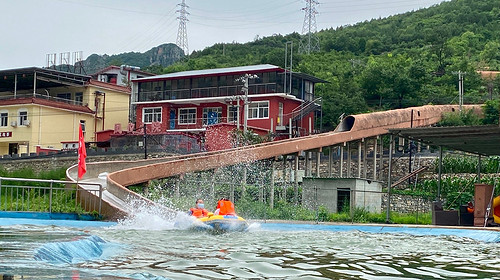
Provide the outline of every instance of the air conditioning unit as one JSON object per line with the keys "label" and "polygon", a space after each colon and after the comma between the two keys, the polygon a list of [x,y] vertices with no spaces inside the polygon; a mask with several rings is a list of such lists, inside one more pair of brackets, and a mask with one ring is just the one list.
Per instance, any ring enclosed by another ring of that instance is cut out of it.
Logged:
{"label": "air conditioning unit", "polygon": [[23,125],[26,126],[30,126],[31,122],[30,124],[30,120],[24,120]]}
{"label": "air conditioning unit", "polygon": [[16,127],[17,126],[17,122],[15,121],[11,121],[11,125],[12,127]]}

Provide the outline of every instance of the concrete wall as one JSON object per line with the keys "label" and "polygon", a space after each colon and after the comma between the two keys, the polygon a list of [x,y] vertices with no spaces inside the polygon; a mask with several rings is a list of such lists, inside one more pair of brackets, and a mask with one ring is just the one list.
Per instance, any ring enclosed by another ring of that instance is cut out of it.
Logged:
{"label": "concrete wall", "polygon": [[364,208],[370,212],[379,213],[381,212],[382,193],[382,183],[377,181],[366,180],[360,179],[355,179],[355,187],[353,192],[354,198],[350,200],[354,202],[354,206],[357,208]]}
{"label": "concrete wall", "polygon": [[356,207],[363,208],[369,211],[378,213],[381,211],[382,195],[381,191],[382,187],[381,183],[367,180],[352,178],[312,178],[307,177],[303,178],[302,193],[302,200],[303,206],[313,210],[320,206],[324,206],[331,212],[336,213],[337,211],[338,189],[347,189],[351,191],[350,204]]}

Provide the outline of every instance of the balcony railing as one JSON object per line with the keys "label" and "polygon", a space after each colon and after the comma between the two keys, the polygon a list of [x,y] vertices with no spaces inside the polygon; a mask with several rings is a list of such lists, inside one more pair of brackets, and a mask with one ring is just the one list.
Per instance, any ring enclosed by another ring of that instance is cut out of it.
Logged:
{"label": "balcony railing", "polygon": [[[234,86],[229,86],[209,87],[175,90],[153,91],[139,91],[138,102],[184,99],[218,97],[232,96],[245,94],[242,92],[243,85],[236,85]],[[265,84],[257,84],[249,85],[248,92],[251,95],[256,94],[275,93],[279,91],[276,83],[267,83]]]}
{"label": "balcony railing", "polygon": [[25,98],[31,98],[33,97],[48,100],[74,105],[83,106],[83,102],[81,101],[73,100],[62,98],[55,97],[48,95],[41,94],[25,93],[19,93],[15,95],[11,94],[7,95],[0,95],[0,100],[20,99]]}
{"label": "balcony railing", "polygon": [[187,120],[183,123],[179,123],[179,119],[178,118],[171,120],[167,123],[167,130],[184,130],[201,129],[205,128],[209,125],[212,125],[222,123],[228,123],[236,125],[237,124],[236,119],[229,118],[225,117],[220,117],[216,119],[206,118],[199,118]]}

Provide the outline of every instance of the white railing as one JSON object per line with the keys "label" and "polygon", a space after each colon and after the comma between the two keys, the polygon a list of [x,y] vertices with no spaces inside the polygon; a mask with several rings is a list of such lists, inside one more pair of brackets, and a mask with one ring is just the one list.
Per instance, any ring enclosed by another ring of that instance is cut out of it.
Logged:
{"label": "white railing", "polygon": [[78,185],[71,181],[51,180],[16,178],[0,177],[0,211],[44,212],[54,213],[55,212],[61,213],[74,212],[78,212],[78,204],[87,212],[97,212],[101,214],[103,188],[101,184],[95,183],[85,183],[85,185],[95,186],[96,190],[81,189]]}

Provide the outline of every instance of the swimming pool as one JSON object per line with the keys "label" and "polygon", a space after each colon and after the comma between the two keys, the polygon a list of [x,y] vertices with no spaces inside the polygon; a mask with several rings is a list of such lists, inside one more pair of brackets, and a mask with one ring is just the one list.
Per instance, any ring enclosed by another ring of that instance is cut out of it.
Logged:
{"label": "swimming pool", "polygon": [[[119,223],[6,219],[0,219],[0,275],[21,276],[25,279],[346,279],[500,279],[500,243],[493,242],[499,237],[499,232],[397,227],[354,225],[327,225],[252,223],[248,232],[217,235],[173,228],[174,220],[166,220],[159,217],[137,217]],[[183,219],[181,214],[175,219]]]}

